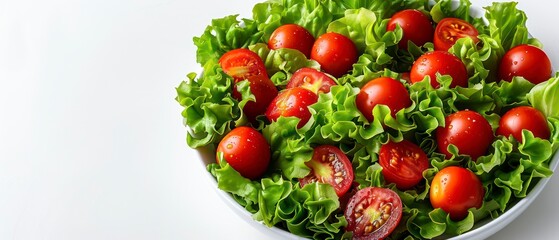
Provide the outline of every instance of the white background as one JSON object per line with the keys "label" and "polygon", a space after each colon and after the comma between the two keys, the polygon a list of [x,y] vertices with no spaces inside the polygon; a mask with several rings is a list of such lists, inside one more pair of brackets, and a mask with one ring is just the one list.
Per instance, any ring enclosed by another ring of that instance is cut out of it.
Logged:
{"label": "white background", "polygon": [[[175,89],[188,72],[201,70],[195,62],[195,51],[192,38],[201,34],[210,19],[232,14],[248,16],[255,1],[216,1],[130,0],[70,1],[0,0],[0,239],[271,239],[236,216],[218,197],[193,151],[185,143],[186,131],[182,123],[180,106],[174,101]],[[556,236],[559,212],[556,202],[559,197],[559,176],[554,176],[542,194],[525,213],[490,239],[550,239]],[[528,25],[531,33],[542,41],[555,69],[559,69],[559,35],[554,20],[559,6],[556,1],[521,0],[519,6],[529,15]],[[472,1],[485,6],[490,1]]]}

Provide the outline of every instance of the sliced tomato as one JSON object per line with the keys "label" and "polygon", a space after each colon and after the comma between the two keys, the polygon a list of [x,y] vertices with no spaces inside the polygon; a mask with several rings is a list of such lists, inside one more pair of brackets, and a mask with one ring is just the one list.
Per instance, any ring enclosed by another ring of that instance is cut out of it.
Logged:
{"label": "sliced tomato", "polygon": [[373,187],[369,187],[360,190],[350,199],[344,214],[347,221],[346,231],[353,231],[353,239],[383,239],[390,235],[399,223],[402,216],[402,203],[400,198],[397,193],[389,189]]}
{"label": "sliced tomato", "polygon": [[478,31],[474,26],[467,22],[461,19],[455,18],[443,18],[437,25],[435,30],[434,41],[435,50],[446,51],[455,44],[458,39],[466,37],[470,37],[476,44],[480,40],[476,37],[479,35]]}
{"label": "sliced tomato", "polygon": [[304,88],[300,87],[286,89],[281,92],[272,101],[269,105],[266,111],[266,117],[272,122],[277,120],[280,116],[289,117],[296,117],[300,119],[298,124],[298,128],[302,127],[307,123],[311,116],[308,106],[312,105],[318,101],[318,96],[314,93]]}
{"label": "sliced tomato", "polygon": [[314,182],[327,183],[333,186],[338,197],[342,197],[351,187],[354,177],[352,165],[346,155],[337,147],[329,145],[322,145],[315,148],[314,150],[312,159],[305,164],[312,170],[306,177],[299,179],[301,186]]}
{"label": "sliced tomato", "polygon": [[[250,82],[250,92],[255,96],[255,101],[248,101],[245,105],[243,109],[244,113],[251,122],[254,122],[257,116],[264,115],[267,108],[274,98],[278,95],[278,91],[272,81],[266,76],[260,75],[251,76],[246,79]],[[235,86],[233,89],[233,97],[239,101],[243,100],[240,91],[239,93]]]}
{"label": "sliced tomato", "polygon": [[317,94],[320,93],[326,93],[330,92],[330,87],[338,84],[326,74],[315,69],[311,68],[301,68],[294,73],[291,78],[287,85],[287,88],[302,87],[311,91]]}
{"label": "sliced tomato", "polygon": [[255,53],[247,49],[237,49],[226,52],[220,59],[219,63],[225,73],[230,76],[234,78],[236,82],[246,79],[252,76],[262,75],[268,77],[266,70],[265,65],[262,59]]}
{"label": "sliced tomato", "polygon": [[403,190],[411,188],[418,184],[423,178],[422,174],[429,166],[428,158],[424,151],[417,145],[407,140],[404,140],[400,142],[390,142],[381,146],[379,153],[379,164],[383,167],[382,172],[385,180],[390,183],[395,183],[398,188]]}

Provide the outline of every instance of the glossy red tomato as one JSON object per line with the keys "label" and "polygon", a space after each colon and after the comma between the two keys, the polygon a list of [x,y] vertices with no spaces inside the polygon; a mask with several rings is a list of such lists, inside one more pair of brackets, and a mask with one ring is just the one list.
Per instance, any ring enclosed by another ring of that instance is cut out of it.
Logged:
{"label": "glossy red tomato", "polygon": [[389,107],[393,116],[400,110],[410,106],[412,103],[408,92],[404,85],[400,82],[394,79],[387,77],[380,77],[382,78],[377,78],[370,81],[362,87],[356,98],[356,106],[369,122],[373,122],[373,116],[372,112],[374,107],[379,104],[385,105]]}
{"label": "glossy red tomato", "polygon": [[468,214],[468,209],[473,208],[479,208],[482,206],[484,195],[484,188],[479,178],[472,172],[468,169],[456,166],[451,166],[443,169],[438,172],[433,179],[430,188],[430,201],[433,208],[440,208],[449,214],[452,220],[457,221],[464,219]]}
{"label": "glossy red tomato", "polygon": [[[274,98],[278,95],[278,91],[272,81],[265,76],[259,75],[257,76],[251,76],[247,79],[250,83],[250,92],[255,96],[255,101],[249,101],[244,105],[243,111],[247,117],[250,121],[254,122],[257,116],[264,114],[267,108]],[[233,97],[239,101],[241,101],[242,97],[241,93],[237,91],[236,86],[233,89]]]}
{"label": "glossy red tomato", "polygon": [[355,45],[352,40],[341,34],[331,32],[321,35],[315,42],[311,51],[311,59],[316,60],[321,66],[322,70],[336,77],[340,77],[352,69],[353,64],[357,62],[358,58],[358,53]]}
{"label": "glossy red tomato", "polygon": [[503,57],[500,63],[499,70],[499,78],[511,82],[514,76],[520,76],[533,83],[537,84],[547,80],[551,77],[551,63],[549,58],[544,51],[537,47],[529,45],[519,45],[509,50]]}
{"label": "glossy red tomato", "polygon": [[312,171],[306,177],[299,179],[301,186],[314,182],[327,183],[333,186],[338,197],[342,197],[350,188],[354,179],[354,175],[352,165],[347,156],[337,147],[329,145],[322,145],[314,148],[313,156],[311,160],[305,163]]}
{"label": "glossy red tomato", "polygon": [[264,62],[257,54],[247,49],[237,49],[226,52],[220,59],[219,63],[225,73],[230,76],[234,78],[236,82],[246,79],[252,76],[264,76],[268,78]]}
{"label": "glossy red tomato", "polygon": [[436,132],[438,151],[446,155],[447,159],[453,155],[448,151],[448,147],[451,143],[458,148],[459,154],[463,154],[471,156],[474,161],[479,157],[485,154],[487,150],[493,141],[494,135],[491,127],[488,121],[480,114],[474,111],[467,110],[463,110],[450,115],[445,118],[446,126],[444,127],[439,127]]}
{"label": "glossy red tomato", "polygon": [[455,44],[458,39],[466,37],[470,37],[475,43],[479,42],[478,36],[479,34],[477,30],[474,26],[467,22],[461,19],[453,18],[443,18],[436,26],[433,43],[434,41],[435,50],[446,51]]}
{"label": "glossy red tomato", "polygon": [[241,126],[234,129],[230,132],[222,139],[217,148],[217,154],[216,159],[219,164],[219,154],[223,152],[223,157],[229,165],[244,177],[254,180],[262,176],[266,171],[270,161],[270,147],[268,143],[261,133],[250,127]]}
{"label": "glossy red tomato", "polygon": [[410,74],[411,81],[414,83],[422,81],[425,76],[429,76],[431,85],[437,89],[440,85],[436,78],[436,73],[443,75],[450,75],[452,78],[451,88],[458,86],[467,87],[468,85],[468,75],[467,70],[463,62],[455,56],[445,51],[432,51],[424,54],[416,60],[412,66]]}
{"label": "glossy red tomato", "polygon": [[379,163],[382,167],[382,173],[386,181],[390,183],[395,183],[398,188],[404,190],[409,189],[417,185],[423,178],[422,174],[429,166],[428,158],[424,151],[417,145],[407,140],[404,140],[400,142],[390,142],[381,146],[379,153]]}
{"label": "glossy red tomato", "polygon": [[545,139],[549,139],[551,134],[546,117],[538,110],[532,107],[528,106],[521,106],[512,109],[505,113],[500,120],[499,124],[499,128],[497,130],[497,135],[502,135],[507,137],[511,135],[518,141],[522,142],[522,130],[525,129],[531,131],[534,136],[540,138]]}
{"label": "glossy red tomato", "polygon": [[299,50],[301,52],[306,55],[307,58],[310,58],[310,53],[315,40],[311,33],[301,26],[294,24],[286,24],[277,28],[272,34],[268,42],[269,49],[274,49],[287,48]]}
{"label": "glossy red tomato", "polygon": [[330,92],[330,87],[338,84],[330,77],[326,74],[315,69],[311,68],[301,68],[294,73],[291,78],[287,85],[287,88],[302,87],[311,91],[317,94],[320,93],[326,93]]}
{"label": "glossy red tomato", "polygon": [[395,13],[391,18],[388,23],[387,27],[387,31],[391,31],[395,30],[397,25],[401,27],[403,31],[403,36],[399,44],[399,48],[404,49],[408,49],[408,41],[412,41],[416,46],[421,46],[428,42],[432,42],[433,38],[434,29],[431,21],[428,16],[424,14],[420,11],[413,9],[408,9]]}
{"label": "glossy red tomato", "polygon": [[271,102],[266,111],[266,117],[272,122],[277,120],[280,116],[289,117],[296,117],[300,119],[297,127],[299,128],[303,126],[307,123],[311,116],[308,106],[312,105],[318,101],[318,96],[314,93],[307,89],[300,87],[295,88],[285,89],[284,91],[280,92],[278,96]]}
{"label": "glossy red tomato", "polygon": [[400,198],[397,193],[389,189],[373,187],[369,187],[360,190],[350,199],[345,211],[344,215],[348,223],[345,230],[353,232],[353,239],[383,239],[390,235],[399,223],[402,216],[402,203]]}
{"label": "glossy red tomato", "polygon": [[406,81],[408,83],[412,83],[410,77],[410,72],[404,72],[402,73],[401,74],[400,79],[402,79]]}

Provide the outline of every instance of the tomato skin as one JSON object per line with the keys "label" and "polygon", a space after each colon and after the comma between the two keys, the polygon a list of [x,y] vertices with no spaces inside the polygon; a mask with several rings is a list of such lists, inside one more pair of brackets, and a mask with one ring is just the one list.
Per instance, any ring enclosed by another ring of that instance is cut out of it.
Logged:
{"label": "tomato skin", "polygon": [[358,58],[358,54],[356,46],[350,39],[343,35],[331,32],[330,33],[326,33],[318,37],[313,46],[311,52],[311,59],[315,60],[320,64],[323,71],[332,75],[337,78],[345,74],[352,69],[353,64],[357,62]]}
{"label": "tomato skin", "polygon": [[298,50],[304,54],[307,58],[311,58],[310,57],[311,50],[315,40],[311,33],[301,26],[294,24],[286,24],[279,27],[272,33],[268,42],[268,47],[271,49],[289,48]]}
{"label": "tomato skin", "polygon": [[387,31],[395,31],[397,24],[401,27],[403,31],[403,35],[401,40],[398,44],[400,49],[408,49],[408,41],[412,41],[416,46],[421,46],[428,42],[432,42],[433,38],[434,31],[431,20],[424,14],[420,11],[413,9],[407,9],[396,13],[391,18],[388,23],[387,27]]}
{"label": "tomato skin", "polygon": [[216,159],[219,164],[219,152],[223,153],[223,157],[231,167],[240,173],[244,177],[254,180],[262,176],[266,171],[270,161],[270,146],[262,134],[251,127],[242,126],[234,129],[225,136],[220,142],[217,148],[217,154]]}
{"label": "tomato skin", "polygon": [[315,69],[311,68],[301,68],[294,73],[291,78],[286,87],[287,88],[302,87],[311,91],[317,94],[320,93],[326,93],[330,92],[330,87],[338,84],[326,74]]}
{"label": "tomato skin", "polygon": [[313,156],[311,160],[305,163],[312,170],[306,177],[299,179],[301,187],[307,184],[315,182],[327,183],[333,186],[338,197],[343,197],[352,185],[354,178],[353,168],[351,163],[347,156],[337,147],[329,145],[322,145],[314,148]]}
{"label": "tomato skin", "polygon": [[311,116],[308,106],[312,105],[318,101],[318,96],[314,93],[309,90],[300,87],[285,89],[284,91],[280,92],[276,98],[271,102],[266,111],[266,117],[272,122],[277,120],[280,116],[289,117],[296,117],[300,119],[300,120],[297,126],[299,129],[307,123]]}
{"label": "tomato skin", "polygon": [[443,75],[450,75],[453,79],[450,85],[451,89],[457,86],[468,87],[468,75],[467,70],[463,62],[455,56],[445,51],[432,51],[424,54],[417,59],[412,66],[410,74],[411,81],[412,83],[421,82],[425,76],[429,76],[431,85],[437,89],[440,85],[436,78],[436,73]]}
{"label": "tomato skin", "polygon": [[466,168],[455,166],[449,166],[439,171],[435,176],[432,181],[429,192],[431,205],[435,208],[440,208],[449,214],[451,219],[454,221],[458,221],[464,219],[468,214],[468,209],[473,208],[479,208],[483,205],[484,191],[483,186],[479,178],[472,172]]}
{"label": "tomato skin", "polygon": [[408,91],[402,83],[389,77],[380,77],[370,81],[362,87],[356,98],[356,106],[369,122],[373,122],[373,116],[372,112],[374,107],[379,104],[387,105],[391,110],[392,116],[402,109],[409,107],[412,103]]}
{"label": "tomato skin", "polygon": [[230,76],[234,78],[235,83],[242,80],[246,79],[252,76],[262,75],[268,77],[266,70],[265,65],[262,59],[255,53],[247,49],[241,49],[230,50],[219,58],[219,63],[225,73]]}
{"label": "tomato skin", "polygon": [[428,158],[424,151],[417,145],[407,140],[404,140],[400,142],[390,142],[381,146],[379,153],[379,164],[383,167],[382,172],[385,180],[390,183],[395,183],[398,189],[404,190],[409,189],[417,185],[423,178],[422,174],[429,166]]}
{"label": "tomato skin", "polygon": [[461,19],[455,18],[443,18],[437,25],[435,31],[433,43],[436,51],[446,51],[454,45],[458,39],[466,37],[471,37],[475,44],[479,42],[478,35],[479,35],[478,31],[474,26],[467,22]]}
{"label": "tomato skin", "polygon": [[546,117],[538,110],[532,107],[528,106],[521,106],[512,109],[505,113],[500,120],[499,124],[499,128],[497,130],[497,134],[507,137],[511,135],[518,141],[521,142],[523,141],[522,134],[522,130],[526,129],[532,132],[534,136],[543,139],[549,139],[551,134]]}
{"label": "tomato skin", "polygon": [[448,151],[448,147],[451,143],[458,148],[459,154],[469,155],[474,161],[479,157],[485,154],[487,150],[493,141],[494,135],[491,127],[488,121],[480,114],[474,111],[464,110],[451,114],[445,118],[446,126],[444,127],[439,127],[436,131],[436,138],[439,152],[445,154],[448,159],[453,155]]}
{"label": "tomato skin", "polygon": [[[246,114],[248,119],[252,122],[254,122],[257,116],[264,114],[268,106],[272,101],[278,94],[278,91],[272,81],[265,76],[252,76],[247,79],[250,83],[250,92],[255,96],[255,101],[248,101],[243,108],[243,112]],[[233,96],[236,100],[241,101],[242,97],[241,93],[237,91],[236,86],[233,89]]]}
{"label": "tomato skin", "polygon": [[[402,216],[402,203],[400,198],[397,193],[389,189],[373,187],[368,187],[358,191],[353,197],[351,197],[344,213],[348,224],[344,230],[353,232],[353,239],[383,239],[390,235],[399,223]],[[378,215],[376,217],[371,215]]]}
{"label": "tomato skin", "polygon": [[514,76],[521,76],[532,83],[537,84],[548,80],[551,76],[552,72],[550,59],[544,51],[537,47],[530,45],[519,45],[507,51],[501,60],[499,67],[499,79],[511,82]]}

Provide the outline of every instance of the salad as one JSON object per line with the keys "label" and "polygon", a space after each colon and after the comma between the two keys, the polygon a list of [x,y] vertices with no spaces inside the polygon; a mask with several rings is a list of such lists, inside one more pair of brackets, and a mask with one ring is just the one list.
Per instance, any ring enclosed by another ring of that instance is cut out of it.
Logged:
{"label": "salad", "polygon": [[202,73],[191,73],[177,88],[177,100],[184,108],[182,115],[188,128],[187,143],[191,148],[209,148],[215,150],[216,162],[208,165],[207,170],[216,178],[218,187],[227,192],[258,221],[283,229],[299,236],[316,239],[425,239],[454,236],[471,230],[476,222],[497,217],[527,195],[538,179],[552,176],[549,162],[559,146],[559,93],[559,74],[553,74],[551,64],[539,41],[528,34],[525,13],[516,8],[516,2],[495,3],[485,8],[484,18],[471,17],[469,0],[393,0],[336,1],[332,0],[271,0],[254,5],[252,19],[241,19],[236,15],[215,19],[194,42],[197,47],[197,61],[203,68]]}

